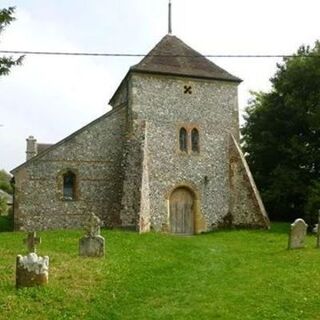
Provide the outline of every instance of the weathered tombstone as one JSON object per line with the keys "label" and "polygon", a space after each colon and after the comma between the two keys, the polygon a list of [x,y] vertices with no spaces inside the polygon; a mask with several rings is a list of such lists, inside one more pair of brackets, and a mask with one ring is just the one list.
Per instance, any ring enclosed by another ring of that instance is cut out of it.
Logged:
{"label": "weathered tombstone", "polygon": [[291,230],[290,228],[289,238],[288,249],[290,249],[303,248],[308,226],[303,219],[296,219],[292,225],[291,223]]}
{"label": "weathered tombstone", "polygon": [[317,234],[318,232],[318,224],[315,224],[313,230],[312,228],[312,233],[313,233]]}
{"label": "weathered tombstone", "polygon": [[86,221],[85,226],[86,235],[80,239],[79,244],[79,255],[89,257],[103,257],[105,254],[105,238],[100,235],[100,231],[101,221],[94,213],[91,213]]}
{"label": "weathered tombstone", "polygon": [[16,259],[16,286],[17,288],[38,286],[48,284],[49,262],[49,256],[41,257],[36,254],[36,245],[41,244],[41,238],[36,237],[36,232],[29,232],[27,239],[24,239],[24,244],[27,244],[28,252],[27,256],[18,255]]}
{"label": "weathered tombstone", "polygon": [[27,246],[29,254],[30,253],[36,253],[36,246],[39,244],[41,244],[41,238],[37,237],[36,236],[36,232],[29,232],[27,238],[25,239],[23,239],[23,243]]}

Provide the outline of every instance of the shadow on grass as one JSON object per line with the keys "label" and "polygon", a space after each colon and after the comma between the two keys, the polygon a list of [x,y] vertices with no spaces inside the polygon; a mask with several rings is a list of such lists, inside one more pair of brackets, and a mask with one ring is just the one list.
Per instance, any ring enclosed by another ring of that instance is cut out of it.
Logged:
{"label": "shadow on grass", "polygon": [[272,223],[271,221],[271,229],[269,231],[270,233],[281,234],[288,234],[288,233],[290,229],[290,223],[286,222],[277,222],[273,221]]}
{"label": "shadow on grass", "polygon": [[8,232],[13,231],[13,222],[12,217],[8,215],[9,216],[0,216],[0,232]]}
{"label": "shadow on grass", "polygon": [[202,233],[199,235],[205,235],[217,233],[232,233],[242,231],[248,231],[260,233],[263,232],[277,234],[288,234],[290,227],[290,223],[286,222],[277,222],[273,221],[275,222],[271,222],[271,228],[269,229],[258,228],[242,227],[230,227],[220,228],[216,230],[211,231]]}

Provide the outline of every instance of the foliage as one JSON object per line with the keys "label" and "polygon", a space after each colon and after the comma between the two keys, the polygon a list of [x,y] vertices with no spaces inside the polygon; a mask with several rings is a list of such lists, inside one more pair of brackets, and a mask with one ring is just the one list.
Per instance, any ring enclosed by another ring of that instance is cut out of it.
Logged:
{"label": "foliage", "polygon": [[[276,75],[271,79],[272,89],[269,93],[258,92],[252,93],[253,97],[247,108],[245,118],[246,122],[242,130],[243,139],[246,156],[271,218],[276,219],[292,220],[297,217],[308,218],[315,214],[307,211],[311,209],[311,202],[317,203],[310,199],[314,197],[314,184],[320,180],[320,59],[320,42],[316,42],[313,48],[302,46],[293,57],[284,59],[283,63],[278,65]],[[312,210],[317,210],[316,206]]]}
{"label": "foliage", "polygon": [[307,221],[309,222],[309,226],[312,228],[317,222],[318,224],[318,216],[320,208],[320,181],[317,181],[312,183],[308,190],[308,196],[305,208],[306,212]]}
{"label": "foliage", "polygon": [[0,214],[0,232],[8,232],[13,231],[13,216],[10,212],[8,215],[2,216]]}
{"label": "foliage", "polygon": [[7,199],[4,197],[0,195],[0,216],[6,213],[7,213],[8,208],[7,203]]}
{"label": "foliage", "polygon": [[12,176],[4,170],[0,170],[0,189],[8,193],[9,194],[13,194],[13,189],[11,183]]}
{"label": "foliage", "polygon": [[[0,76],[3,75],[8,75],[12,66],[21,65],[22,61],[24,57],[22,56],[17,59],[13,59],[12,57],[0,57]],[[0,10],[0,35],[10,23],[15,20],[14,15],[15,8],[13,7],[8,7],[10,8]]]}
{"label": "foliage", "polygon": [[228,319],[262,319],[313,320],[319,318],[320,281],[319,274],[320,257],[319,250],[315,249],[315,236],[307,236],[307,248],[303,250],[287,250],[289,224],[275,224],[270,231],[223,231],[190,237],[182,237],[154,233],[142,234],[114,230],[110,231],[103,230],[102,234],[106,237],[107,250],[105,259],[83,259],[78,256],[78,241],[82,234],[82,231],[49,231],[38,233],[42,238],[42,243],[38,249],[39,254],[50,256],[49,283],[47,287],[15,290],[14,281],[16,254],[25,254],[25,247],[21,242],[26,235],[22,233],[0,233],[1,252],[0,257],[0,295],[1,319],[106,319]]}
{"label": "foliage", "polygon": [[[4,170],[0,170],[0,190],[2,190],[11,195],[13,194],[13,188],[11,184],[11,182],[12,176]],[[7,202],[8,200],[6,195],[2,195],[0,192],[0,216],[8,213],[8,207]],[[1,227],[0,225],[0,229],[1,231]]]}

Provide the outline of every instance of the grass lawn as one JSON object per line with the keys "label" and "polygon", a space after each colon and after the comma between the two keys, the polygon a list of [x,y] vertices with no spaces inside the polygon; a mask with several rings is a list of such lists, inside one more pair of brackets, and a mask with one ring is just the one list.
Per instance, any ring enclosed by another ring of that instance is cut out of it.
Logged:
{"label": "grass lawn", "polygon": [[181,237],[152,233],[140,235],[133,232],[103,230],[103,234],[106,238],[107,254],[105,259],[78,258],[78,239],[82,235],[82,231],[53,231],[40,233],[43,243],[39,248],[39,255],[50,255],[50,265],[49,286],[41,288],[15,289],[15,254],[24,253],[25,248],[22,243],[25,233],[0,232],[0,319],[174,319],[312,319],[320,319],[320,250],[315,249],[315,236],[308,236],[306,249],[286,251],[288,236],[288,224],[274,224],[270,231],[222,231],[191,237]]}

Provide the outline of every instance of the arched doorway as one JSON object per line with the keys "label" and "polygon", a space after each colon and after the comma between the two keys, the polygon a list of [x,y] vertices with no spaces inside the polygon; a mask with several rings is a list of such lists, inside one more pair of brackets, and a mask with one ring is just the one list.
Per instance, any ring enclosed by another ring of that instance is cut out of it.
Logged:
{"label": "arched doorway", "polygon": [[170,230],[172,233],[189,235],[194,234],[194,226],[195,222],[194,215],[194,195],[188,188],[184,187],[179,187],[173,191],[170,197]]}

